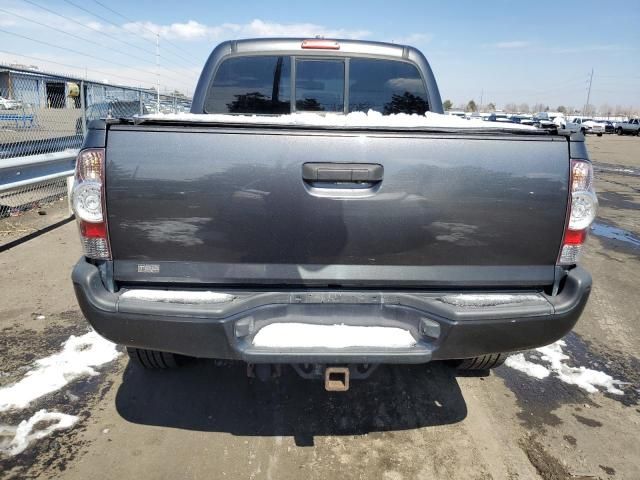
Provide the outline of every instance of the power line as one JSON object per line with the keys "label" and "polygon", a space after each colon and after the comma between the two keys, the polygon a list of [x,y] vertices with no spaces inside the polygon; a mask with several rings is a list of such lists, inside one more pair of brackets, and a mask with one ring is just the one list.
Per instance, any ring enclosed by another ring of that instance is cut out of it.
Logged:
{"label": "power line", "polygon": [[98,29],[82,23],[74,19],[54,11],[48,8],[38,4],[31,0],[23,0],[23,1],[57,16],[66,20],[74,23],[82,27],[98,33],[111,39],[124,44],[131,47],[136,48],[142,51],[151,55],[155,55],[155,52],[141,47],[130,42],[128,42],[117,37],[106,33]]}
{"label": "power line", "polygon": [[[59,17],[76,24],[93,32],[96,32],[106,37],[124,44],[125,45],[136,48],[151,55],[155,55],[155,52],[143,48],[129,42],[125,41],[91,26],[82,23],[74,19],[54,11],[37,3],[32,0],[22,0],[25,2]],[[178,79],[169,75],[164,75],[172,78],[182,83],[183,78]],[[173,72],[183,77],[185,73]],[[132,68],[135,70],[141,71],[140,69],[136,69],[132,67],[125,66],[125,68]],[[193,71],[187,74],[196,75]],[[150,73],[152,72],[145,71],[145,73]],[[183,66],[178,68],[184,68]]]}
{"label": "power line", "polygon": [[[0,49],[0,53],[3,53],[8,55],[12,55],[42,62],[49,63],[66,67],[78,70],[82,70],[81,66],[68,64],[48,59],[45,59]],[[152,82],[131,77],[120,75],[93,69],[91,69],[91,72],[114,77],[118,78],[122,78],[128,80],[132,80],[141,84],[148,84]],[[121,86],[124,88],[130,88],[132,87]],[[94,81],[97,83],[102,83],[104,82]],[[34,73],[43,73],[37,71]]]}
{"label": "power line", "polygon": [[57,48],[63,50],[79,55],[103,62],[126,68],[151,75],[155,75],[156,73],[145,70],[138,69],[127,65],[112,61],[105,60],[95,56],[66,47],[63,47],[56,45],[30,37],[13,32],[5,30],[0,28],[0,32],[1,32],[38,43],[51,47]]}
{"label": "power line", "polygon": [[[88,9],[79,5],[71,0],[64,0],[66,3],[87,13],[90,15],[95,17],[126,32],[131,35],[137,36],[150,43],[156,43],[141,35],[138,35],[125,29],[120,25],[110,20],[105,17],[95,13]],[[189,61],[178,55],[174,54],[176,57],[181,59],[182,61],[189,62]],[[158,33],[156,32],[152,32],[154,36]],[[143,26],[144,29],[150,30]],[[109,8],[110,11],[115,11],[113,10]]]}
{"label": "power line", "polygon": [[[143,28],[149,32],[154,35],[159,34],[158,32],[155,32],[148,28],[143,24],[141,24],[135,21],[112,8],[105,5],[101,2],[97,0],[93,1],[103,8],[131,23],[137,23]],[[192,56],[190,52],[183,48],[170,41],[165,37],[163,36],[164,41],[178,50],[185,53],[195,61],[199,63],[196,64],[199,66],[201,61]],[[141,36],[142,39],[146,37]],[[172,54],[177,56],[174,52]],[[182,56],[178,58],[183,58]],[[150,40],[146,39],[147,40],[151,42]]]}
{"label": "power line", "polygon": [[118,28],[121,26],[113,22],[106,18],[94,13],[83,7],[69,0],[63,0],[67,3],[75,8],[79,9],[97,18]]}
{"label": "power line", "polygon": [[[82,41],[88,43],[96,45],[100,47],[104,47],[105,46],[97,42],[74,34],[66,31],[29,18],[7,10],[0,8],[0,12],[1,11],[33,23],[53,30],[77,39]],[[110,51],[118,53],[125,56],[139,60],[143,62],[149,62],[149,60],[131,54],[114,48],[110,46]]]}
{"label": "power line", "polygon": [[36,3],[31,0],[23,0],[23,1],[55,15],[80,26],[124,44],[138,49],[152,55],[155,53],[150,50],[148,50],[141,47],[108,34],[98,29],[82,23],[74,19],[54,11],[48,8],[43,6]]}
{"label": "power line", "polygon": [[[138,83],[138,86],[108,84],[107,82],[99,80],[94,80],[87,78],[82,79],[80,75],[76,74],[75,76],[63,75],[54,72],[35,70],[29,72],[35,74],[57,76],[62,77],[66,77],[70,80],[82,80],[99,85],[132,90],[139,91],[146,94],[151,94],[153,87],[146,88],[141,85],[146,84],[150,84],[150,81],[133,77],[125,76],[95,69],[90,69],[89,73],[99,74],[133,81]],[[0,49],[0,53],[11,55],[28,59],[57,65],[77,70],[82,70],[83,68],[79,66],[56,61],[52,60],[23,54],[6,50]],[[164,93],[160,96],[169,97],[175,97],[169,93]],[[7,65],[8,68],[12,68],[11,65]]]}

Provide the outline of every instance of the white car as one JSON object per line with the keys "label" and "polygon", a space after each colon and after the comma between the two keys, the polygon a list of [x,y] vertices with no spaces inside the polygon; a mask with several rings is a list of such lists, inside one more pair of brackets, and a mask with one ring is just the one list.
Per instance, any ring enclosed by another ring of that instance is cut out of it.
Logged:
{"label": "white car", "polygon": [[600,138],[605,132],[605,128],[603,124],[595,121],[593,119],[578,117],[574,117],[570,122],[566,122],[566,129],[572,132],[580,132],[586,135],[588,133],[597,134]]}
{"label": "white car", "polygon": [[14,100],[0,96],[0,110],[5,110],[18,109],[22,107],[22,102],[17,100]]}

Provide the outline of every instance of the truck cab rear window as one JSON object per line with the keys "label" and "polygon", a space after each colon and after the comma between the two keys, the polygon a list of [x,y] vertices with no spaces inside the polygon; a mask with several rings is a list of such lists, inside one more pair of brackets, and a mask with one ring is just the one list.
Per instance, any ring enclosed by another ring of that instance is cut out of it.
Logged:
{"label": "truck cab rear window", "polygon": [[385,115],[398,113],[423,114],[429,110],[426,88],[417,68],[408,62],[367,58],[323,58],[295,57],[295,96],[292,103],[291,82],[292,57],[288,56],[243,56],[230,58],[222,62],[207,93],[205,101],[205,113],[264,114],[290,114],[294,103],[296,111],[345,112],[345,81],[348,82],[348,112],[375,110]]}
{"label": "truck cab rear window", "polygon": [[252,56],[231,58],[222,62],[209,89],[205,103],[205,113],[271,114],[283,114],[290,113],[290,58],[279,56]]}
{"label": "truck cab rear window", "polygon": [[414,113],[422,115],[429,110],[426,88],[416,67],[408,63],[395,61],[359,58],[351,58],[349,68],[349,112],[374,110],[386,114],[406,113],[410,114]]}

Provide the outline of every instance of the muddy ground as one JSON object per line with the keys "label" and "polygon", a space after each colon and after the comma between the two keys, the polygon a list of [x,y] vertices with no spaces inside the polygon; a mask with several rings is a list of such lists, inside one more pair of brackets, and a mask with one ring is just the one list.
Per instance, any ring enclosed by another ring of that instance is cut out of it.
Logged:
{"label": "muddy ground", "polygon": [[[398,480],[418,478],[511,479],[640,479],[640,299],[640,138],[608,136],[587,139],[596,166],[600,208],[597,228],[590,237],[583,265],[593,273],[594,287],[589,304],[575,330],[565,339],[569,365],[594,368],[622,381],[623,394],[590,393],[552,377],[537,380],[504,365],[488,376],[461,376],[446,365],[380,367],[368,382],[355,382],[346,394],[327,394],[319,384],[302,380],[287,369],[276,383],[264,384],[246,378],[243,365],[220,365],[198,360],[178,371],[145,372],[128,364],[125,356],[101,368],[100,375],[76,380],[65,388],[38,400],[26,409],[0,414],[0,425],[15,425],[41,408],[78,415],[81,420],[74,427],[39,440],[21,454],[0,459],[0,477],[81,479],[122,478],[241,478],[292,479],[349,478]],[[56,352],[67,337],[88,331],[77,306],[69,279],[70,269],[80,254],[75,224],[69,224],[0,254],[0,387],[20,379],[37,359]]]}

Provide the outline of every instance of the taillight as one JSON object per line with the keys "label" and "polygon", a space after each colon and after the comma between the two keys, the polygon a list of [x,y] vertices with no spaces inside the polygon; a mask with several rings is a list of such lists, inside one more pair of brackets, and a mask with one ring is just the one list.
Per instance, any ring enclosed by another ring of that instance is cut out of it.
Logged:
{"label": "taillight", "polygon": [[570,265],[577,264],[589,227],[596,217],[598,204],[594,188],[593,169],[590,162],[582,160],[571,160],[571,168],[569,210],[569,216],[564,234],[562,247],[558,261],[559,265]]}
{"label": "taillight", "polygon": [[340,43],[334,40],[318,39],[309,39],[307,40],[303,40],[301,47],[303,49],[316,49],[339,50],[340,48]]}
{"label": "taillight", "polygon": [[72,192],[72,206],[78,222],[84,253],[87,257],[95,259],[111,259],[111,255],[105,211],[104,192],[104,149],[85,149],[79,153],[76,162],[75,180]]}

